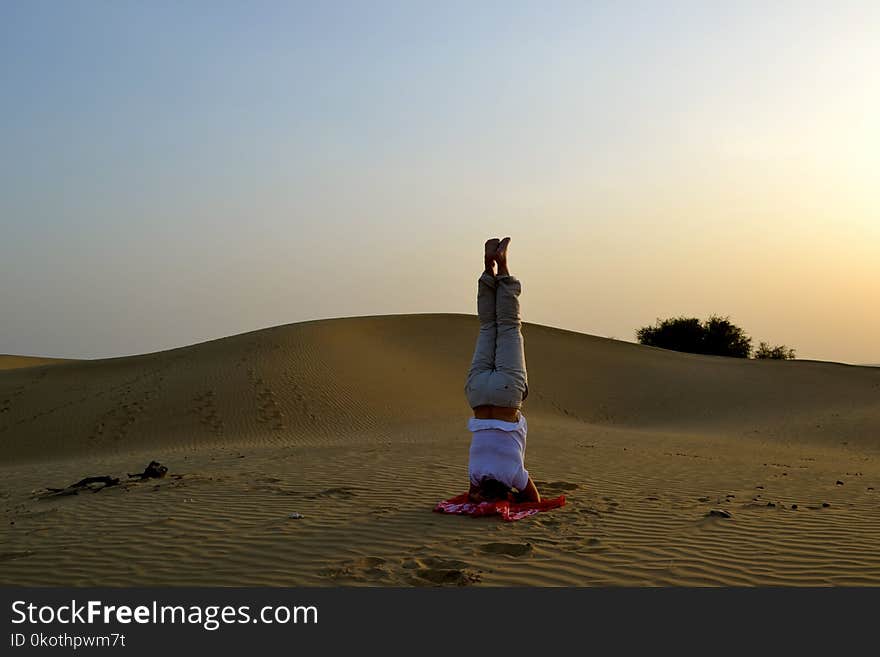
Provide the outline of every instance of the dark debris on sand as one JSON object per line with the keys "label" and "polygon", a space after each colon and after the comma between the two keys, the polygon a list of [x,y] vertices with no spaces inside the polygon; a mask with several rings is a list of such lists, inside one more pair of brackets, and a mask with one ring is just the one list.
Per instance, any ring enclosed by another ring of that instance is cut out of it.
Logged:
{"label": "dark debris on sand", "polygon": [[140,481],[147,479],[164,477],[168,473],[168,468],[156,461],[151,461],[142,473],[130,474],[127,476],[130,478],[139,478]]}
{"label": "dark debris on sand", "polygon": [[[42,499],[74,495],[82,491],[98,492],[106,488],[118,486],[122,483],[120,478],[107,475],[86,477],[64,488],[54,488],[48,487],[43,491],[36,492],[36,497]],[[128,483],[137,483],[145,480],[165,477],[169,469],[156,461],[151,461],[146,467],[142,473],[128,474],[128,478],[136,480]]]}

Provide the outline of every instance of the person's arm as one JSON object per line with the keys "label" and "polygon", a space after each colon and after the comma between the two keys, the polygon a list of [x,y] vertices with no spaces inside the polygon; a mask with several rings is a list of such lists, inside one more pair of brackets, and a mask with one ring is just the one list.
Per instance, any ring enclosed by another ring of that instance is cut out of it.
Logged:
{"label": "person's arm", "polygon": [[541,498],[540,494],[535,485],[531,477],[529,476],[525,488],[517,494],[517,501],[522,502],[540,502]]}
{"label": "person's arm", "polygon": [[478,504],[484,501],[481,491],[480,487],[470,483],[469,487],[468,498],[471,503]]}

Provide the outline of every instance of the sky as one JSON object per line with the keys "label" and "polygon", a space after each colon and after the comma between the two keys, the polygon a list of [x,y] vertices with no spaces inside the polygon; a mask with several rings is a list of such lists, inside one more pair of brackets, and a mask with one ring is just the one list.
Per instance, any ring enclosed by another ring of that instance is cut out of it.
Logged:
{"label": "sky", "polygon": [[473,313],[484,239],[511,235],[510,270],[522,280],[524,320],[627,341],[659,317],[725,315],[758,341],[793,346],[801,358],[880,364],[880,4],[873,2],[232,2],[20,1],[0,2],[0,353],[92,358],[151,352],[275,325],[328,317],[431,312]]}

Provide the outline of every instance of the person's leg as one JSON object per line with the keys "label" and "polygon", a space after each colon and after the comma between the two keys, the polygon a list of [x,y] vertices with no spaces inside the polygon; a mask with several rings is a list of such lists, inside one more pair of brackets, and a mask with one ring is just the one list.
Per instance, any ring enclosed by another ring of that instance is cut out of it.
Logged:
{"label": "person's leg", "polygon": [[488,375],[495,369],[496,341],[497,328],[496,321],[496,283],[494,271],[494,257],[499,241],[497,238],[486,241],[484,258],[485,268],[478,281],[477,307],[480,326],[471,365],[466,378],[465,393],[471,408],[491,403],[486,396]]}
{"label": "person's leg", "polygon": [[510,238],[506,238],[500,244],[496,252],[496,261],[498,265],[498,273],[496,277],[496,340],[495,363],[496,376],[499,380],[498,391],[501,396],[499,405],[519,408],[528,393],[528,381],[524,351],[524,343],[521,331],[521,319],[519,297],[521,293],[521,282],[510,274],[507,265],[507,249]]}

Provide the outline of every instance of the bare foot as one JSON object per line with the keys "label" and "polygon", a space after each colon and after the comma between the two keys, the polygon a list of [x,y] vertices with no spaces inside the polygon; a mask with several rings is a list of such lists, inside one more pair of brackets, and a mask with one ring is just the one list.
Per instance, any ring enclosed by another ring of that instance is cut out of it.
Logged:
{"label": "bare foot", "polygon": [[506,237],[500,241],[495,252],[495,260],[498,265],[498,275],[508,275],[509,273],[507,265],[507,255],[508,249],[511,239],[510,237]]}
{"label": "bare foot", "polygon": [[500,241],[498,238],[491,238],[485,242],[485,250],[484,261],[486,270],[494,273],[494,263],[497,249],[499,245]]}

